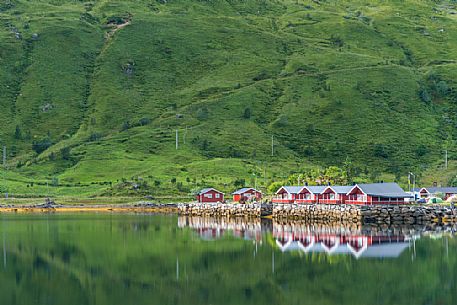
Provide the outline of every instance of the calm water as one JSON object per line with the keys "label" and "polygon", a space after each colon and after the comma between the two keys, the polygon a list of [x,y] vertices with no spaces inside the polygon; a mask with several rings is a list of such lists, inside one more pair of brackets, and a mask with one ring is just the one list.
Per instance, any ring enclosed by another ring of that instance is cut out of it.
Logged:
{"label": "calm water", "polygon": [[219,221],[211,219],[142,215],[1,215],[0,304],[38,305],[65,304],[133,305],[150,304],[235,304],[309,304],[318,305],[349,304],[353,305],[400,304],[457,304],[457,239],[453,237],[453,228],[398,228],[383,229],[376,228],[313,226],[301,223],[279,224],[266,221],[252,223]]}

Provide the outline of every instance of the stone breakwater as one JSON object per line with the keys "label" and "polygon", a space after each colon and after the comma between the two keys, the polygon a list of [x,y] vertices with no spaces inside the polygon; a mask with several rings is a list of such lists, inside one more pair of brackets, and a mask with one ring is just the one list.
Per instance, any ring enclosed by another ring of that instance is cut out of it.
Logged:
{"label": "stone breakwater", "polygon": [[448,207],[438,206],[408,206],[404,205],[398,206],[386,206],[361,206],[362,216],[363,223],[392,224],[399,224],[403,223],[408,224],[424,224],[432,222],[435,223],[442,223],[457,222],[457,210]]}
{"label": "stone breakwater", "polygon": [[183,204],[178,206],[178,214],[186,216],[196,216],[219,217],[258,217],[267,216],[272,214],[272,204],[224,204],[216,203],[194,204],[190,204]]}
{"label": "stone breakwater", "polygon": [[359,206],[351,205],[332,205],[314,204],[308,205],[286,204],[280,204],[273,207],[272,217],[275,219],[281,219],[304,220],[315,222],[338,222],[357,223],[361,221],[362,217],[362,212]]}
{"label": "stone breakwater", "polygon": [[274,205],[272,217],[275,219],[281,219],[304,220],[315,222],[327,222],[358,223],[367,224],[371,223],[382,224],[417,224],[457,222],[457,211],[449,207],[437,206],[390,205]]}
{"label": "stone breakwater", "polygon": [[412,225],[416,224],[441,223],[457,223],[457,211],[449,207],[437,206],[390,205],[331,205],[313,204],[309,205],[285,204],[201,204],[191,203],[193,204],[182,204],[178,205],[178,214],[185,216],[226,217],[242,217],[251,218],[269,216],[276,220],[302,220],[317,223],[332,223],[336,222],[347,225],[354,224],[377,224],[381,225],[400,224],[407,224]]}

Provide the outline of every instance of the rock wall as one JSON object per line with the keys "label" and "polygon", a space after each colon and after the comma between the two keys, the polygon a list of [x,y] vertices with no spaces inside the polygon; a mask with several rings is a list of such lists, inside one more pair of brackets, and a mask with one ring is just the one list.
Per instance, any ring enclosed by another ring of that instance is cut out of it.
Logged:
{"label": "rock wall", "polygon": [[362,217],[363,223],[392,224],[426,224],[431,222],[436,223],[440,223],[457,222],[457,211],[449,207],[437,206],[409,206],[405,205],[399,206],[391,206],[384,205],[380,206],[362,206]]}
{"label": "rock wall", "polygon": [[230,204],[210,203],[200,204],[194,203],[189,204],[183,204],[178,206],[178,214],[186,216],[196,216],[219,217],[248,217],[246,218],[256,217],[267,216],[272,214],[272,204]]}
{"label": "rock wall", "polygon": [[362,213],[361,206],[353,205],[333,205],[313,204],[309,205],[283,204],[279,204],[273,206],[273,218],[278,220],[283,219],[305,220],[315,222],[335,222],[358,223],[362,221]]}
{"label": "rock wall", "polygon": [[252,218],[266,216],[271,216],[276,220],[301,220],[326,224],[338,222],[338,223],[347,225],[354,224],[407,224],[412,225],[416,224],[441,223],[457,222],[457,211],[449,207],[435,206],[389,205],[342,205],[304,204],[223,204],[214,203],[208,204],[201,204],[194,203],[178,205],[178,214],[186,216],[227,217],[241,217]]}

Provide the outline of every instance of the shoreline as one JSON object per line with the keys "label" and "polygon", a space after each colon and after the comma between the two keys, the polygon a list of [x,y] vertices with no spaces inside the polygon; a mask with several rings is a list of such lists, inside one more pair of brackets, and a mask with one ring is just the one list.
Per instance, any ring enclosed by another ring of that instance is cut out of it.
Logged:
{"label": "shoreline", "polygon": [[89,205],[85,204],[73,205],[39,204],[19,205],[12,204],[6,205],[0,205],[0,214],[5,213],[88,213],[92,212],[97,213],[151,213],[174,214],[178,214],[178,204],[163,204],[141,203],[136,203],[134,204],[97,204]]}

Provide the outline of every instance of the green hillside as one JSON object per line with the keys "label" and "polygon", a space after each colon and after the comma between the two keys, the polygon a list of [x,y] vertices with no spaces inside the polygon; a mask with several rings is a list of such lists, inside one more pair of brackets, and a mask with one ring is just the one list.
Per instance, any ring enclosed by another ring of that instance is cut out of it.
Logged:
{"label": "green hillside", "polygon": [[[91,195],[159,192],[188,194],[190,190],[209,184],[231,190],[236,179],[255,180],[262,186],[309,168],[351,165],[355,176],[368,180],[395,179],[405,182],[407,173],[412,170],[425,182],[436,181],[436,169],[442,168],[444,151],[448,149],[451,165],[457,157],[455,146],[457,115],[457,9],[454,1],[367,1],[317,0],[312,1],[234,0],[145,0],[135,1],[7,0],[0,3],[0,140],[8,149],[8,170],[1,188],[17,194]],[[450,170],[437,177],[446,184],[456,173]],[[177,129],[180,148],[174,147]],[[270,152],[273,135],[274,157]]]}

